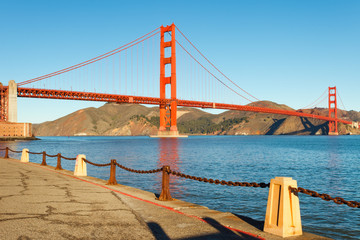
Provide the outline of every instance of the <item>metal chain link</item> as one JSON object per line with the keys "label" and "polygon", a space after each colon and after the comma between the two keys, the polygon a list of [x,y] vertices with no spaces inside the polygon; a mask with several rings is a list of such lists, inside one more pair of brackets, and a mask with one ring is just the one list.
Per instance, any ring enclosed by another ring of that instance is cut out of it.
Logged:
{"label": "metal chain link", "polygon": [[148,170],[137,170],[129,168],[126,167],[118,163],[115,164],[122,169],[126,170],[127,171],[141,174],[145,174],[156,173],[162,171],[162,168],[158,169]]}
{"label": "metal chain link", "polygon": [[203,182],[214,184],[218,184],[230,186],[238,186],[249,187],[253,187],[258,188],[256,187],[266,188],[270,186],[270,184],[261,182],[263,183],[250,182],[252,183],[246,182],[235,182],[215,179],[210,179],[204,178],[188,175],[178,172],[170,170],[168,173],[176,176],[189,179],[198,181]]}
{"label": "metal chain link", "polygon": [[95,166],[102,167],[109,166],[112,164],[110,163],[104,164],[100,164],[94,163],[85,159],[86,158],[82,158],[83,162],[84,160],[85,162]]}
{"label": "metal chain link", "polygon": [[34,152],[26,151],[30,154],[43,154],[43,152],[38,153]]}
{"label": "metal chain link", "polygon": [[76,160],[76,158],[68,158],[64,156],[60,155],[60,157],[66,160]]}
{"label": "metal chain link", "polygon": [[45,153],[46,156],[51,157],[57,157],[58,155],[57,154],[53,155],[50,155]]}
{"label": "metal chain link", "polygon": [[319,194],[318,192],[306,189],[300,187],[296,188],[289,187],[289,190],[293,193],[303,193],[308,195],[314,197],[320,198],[326,201],[332,201],[336,203],[337,204],[345,204],[350,207],[356,208],[360,208],[360,202],[352,201],[347,201],[340,197],[331,197],[330,195],[326,194]]}
{"label": "metal chain link", "polygon": [[22,151],[16,151],[9,148],[7,149],[10,151],[16,153],[22,153]]}

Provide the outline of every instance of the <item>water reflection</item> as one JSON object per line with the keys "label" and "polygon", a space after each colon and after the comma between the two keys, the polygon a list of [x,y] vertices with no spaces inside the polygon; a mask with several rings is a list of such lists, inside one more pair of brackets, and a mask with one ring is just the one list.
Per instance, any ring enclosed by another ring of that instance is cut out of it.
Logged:
{"label": "water reflection", "polygon": [[[170,167],[170,169],[176,171],[181,171],[179,170],[181,163],[181,161],[179,157],[179,139],[175,138],[159,138],[158,141],[158,168],[160,168],[165,165],[171,166]],[[180,180],[178,177],[171,175],[170,178],[170,189],[171,193],[176,193],[176,195],[181,195],[184,189],[184,188],[180,186]],[[156,179],[160,186],[162,179],[162,175],[158,174]]]}
{"label": "water reflection", "polygon": [[[12,150],[19,151],[18,146],[20,141],[0,141],[0,149],[6,149],[4,148],[8,147]],[[12,158],[18,158],[18,155],[20,154],[14,153],[13,154],[10,150],[9,153],[9,157]],[[4,157],[5,155],[5,150],[0,150],[0,157]],[[21,148],[20,150],[22,150]]]}
{"label": "water reflection", "polygon": [[342,179],[343,171],[342,167],[341,169],[342,160],[341,162],[341,157],[339,154],[339,147],[341,146],[338,142],[336,138],[331,138],[329,141],[328,157],[327,168],[328,174],[327,178],[328,177],[326,185],[326,189],[329,189],[330,193],[337,194],[338,194],[342,187],[343,177]]}

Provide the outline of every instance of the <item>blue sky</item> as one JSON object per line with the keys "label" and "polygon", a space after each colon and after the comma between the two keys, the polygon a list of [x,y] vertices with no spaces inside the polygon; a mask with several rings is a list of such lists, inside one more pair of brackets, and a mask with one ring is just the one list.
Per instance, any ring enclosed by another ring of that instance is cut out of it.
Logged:
{"label": "blue sky", "polygon": [[[144,34],[160,26],[175,23],[206,56],[220,69],[241,87],[258,98],[284,104],[296,109],[306,106],[320,96],[328,86],[336,86],[346,109],[360,111],[359,87],[360,83],[360,1],[327,0],[277,1],[238,0],[234,1],[106,1],[89,0],[29,1],[0,1],[0,27],[1,31],[0,44],[0,80],[5,86],[10,79],[19,82],[53,72],[89,59],[127,43]],[[29,99],[18,98],[18,121],[37,123],[55,119],[85,107],[99,107],[104,103]]]}

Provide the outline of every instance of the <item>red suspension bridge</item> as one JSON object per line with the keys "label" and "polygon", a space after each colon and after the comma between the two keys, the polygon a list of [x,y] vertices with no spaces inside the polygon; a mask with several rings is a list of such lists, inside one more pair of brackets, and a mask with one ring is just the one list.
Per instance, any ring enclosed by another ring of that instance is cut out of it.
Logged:
{"label": "red suspension bridge", "polygon": [[[358,127],[358,123],[354,123],[337,117],[337,98],[336,87],[328,87],[328,115],[324,116],[306,113],[301,111],[286,110],[252,106],[246,104],[260,100],[244,90],[222,72],[196,48],[194,44],[173,24],[167,27],[162,26],[127,44],[94,58],[58,71],[17,83],[10,81],[9,86],[3,86],[0,82],[0,120],[4,122],[17,122],[16,97],[59,99],[93,101],[159,105],[160,111],[160,120],[159,135],[169,135],[174,136],[178,135],[177,124],[177,106],[234,110],[268,113],[319,119],[329,122],[329,134],[338,134],[337,128],[338,122]],[[156,38],[160,35],[160,45]],[[179,38],[174,37],[179,34]]]}

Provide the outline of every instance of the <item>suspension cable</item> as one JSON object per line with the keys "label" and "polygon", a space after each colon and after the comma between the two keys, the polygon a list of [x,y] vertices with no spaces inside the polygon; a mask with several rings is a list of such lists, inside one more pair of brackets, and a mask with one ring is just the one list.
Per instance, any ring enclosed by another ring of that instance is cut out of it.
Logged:
{"label": "suspension cable", "polygon": [[252,101],[245,97],[240,94],[226,84],[217,77],[207,69],[194,57],[176,40],[175,40],[177,44],[179,44],[180,47],[195,61],[206,71],[221,83],[229,89],[238,95],[247,100],[250,102],[252,102]]}
{"label": "suspension cable", "polygon": [[155,35],[159,33],[161,31],[158,31],[153,34],[152,33],[157,30],[159,30],[159,28],[157,28],[152,31],[124,45],[113,50],[86,61],[80,63],[61,70],[32,79],[18,83],[17,85],[20,86],[24,85],[38,81],[54,76],[82,67],[95,62],[103,59],[113,55],[126,49],[146,40]]}
{"label": "suspension cable", "polygon": [[[322,98],[325,93],[326,93],[327,89],[325,89],[325,91],[321,94],[322,95],[315,100],[315,101],[308,105],[300,109],[306,109],[310,107],[311,106],[316,106],[314,105],[318,103],[316,102],[318,102],[320,98]],[[324,100],[322,99],[320,102],[321,102]]]}
{"label": "suspension cable", "polygon": [[338,98],[339,97],[341,103],[344,108],[345,111],[346,109],[345,105],[344,105],[338,90],[336,91],[337,93]]}
{"label": "suspension cable", "polygon": [[249,93],[243,89],[234,82],[229,78],[221,71],[210,61],[202,54],[188,38],[181,32],[177,26],[175,26],[176,28],[181,34],[195,49],[208,63],[212,66],[222,75],[237,87],[250,96],[259,101],[261,101],[260,100]]}

